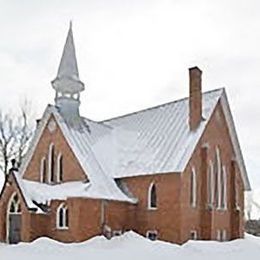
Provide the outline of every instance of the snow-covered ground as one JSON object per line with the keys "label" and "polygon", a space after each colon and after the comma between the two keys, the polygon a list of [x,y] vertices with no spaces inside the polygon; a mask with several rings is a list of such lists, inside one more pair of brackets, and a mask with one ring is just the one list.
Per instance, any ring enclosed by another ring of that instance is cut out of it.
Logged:
{"label": "snow-covered ground", "polygon": [[108,240],[103,237],[96,237],[85,242],[77,244],[65,244],[54,241],[47,238],[41,238],[31,243],[21,243],[17,245],[10,245],[0,244],[0,260],[15,260],[19,259],[34,260],[45,260],[56,259],[69,260],[74,259],[81,260],[92,259],[99,260],[103,259],[106,260],[110,259],[117,260],[149,259],[150,260],[161,259],[165,260],[170,259],[186,260],[190,259],[195,260],[212,259],[226,259],[230,260],[259,259],[260,255],[260,239],[246,234],[246,239],[241,239],[229,242],[203,241],[190,241],[181,246],[164,242],[158,241],[153,242],[148,240],[133,232],[128,232],[121,236]]}

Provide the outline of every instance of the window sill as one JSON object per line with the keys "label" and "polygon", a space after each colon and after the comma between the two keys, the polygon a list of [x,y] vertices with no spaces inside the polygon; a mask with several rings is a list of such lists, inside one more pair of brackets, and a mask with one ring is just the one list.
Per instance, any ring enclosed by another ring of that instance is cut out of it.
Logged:
{"label": "window sill", "polygon": [[57,230],[62,230],[60,231],[64,230],[62,231],[69,230],[69,227],[56,227]]}
{"label": "window sill", "polygon": [[151,211],[155,211],[159,208],[155,207],[148,207],[147,210]]}
{"label": "window sill", "polygon": [[217,211],[221,211],[222,212],[227,211],[227,208],[216,208]]}

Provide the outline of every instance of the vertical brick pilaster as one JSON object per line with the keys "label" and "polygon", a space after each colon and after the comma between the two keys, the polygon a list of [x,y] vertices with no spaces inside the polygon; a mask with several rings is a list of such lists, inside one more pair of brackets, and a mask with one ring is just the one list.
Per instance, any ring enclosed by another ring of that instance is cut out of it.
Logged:
{"label": "vertical brick pilaster", "polygon": [[240,213],[238,207],[237,209],[236,196],[236,188],[237,190],[236,183],[236,173],[237,171],[236,166],[237,168],[236,161],[234,160],[231,161],[230,170],[230,188],[231,186],[230,193],[230,208],[231,206],[230,213],[231,211],[230,218],[231,234],[230,238],[233,239],[239,238],[240,236],[240,221],[241,221],[240,217]]}
{"label": "vertical brick pilaster", "polygon": [[203,146],[201,149],[201,163],[200,172],[201,176],[200,197],[200,222],[201,234],[200,239],[207,239],[205,240],[211,239],[212,223],[212,210],[208,208],[208,199],[207,201],[208,195],[208,172],[207,174],[208,168],[208,146]]}

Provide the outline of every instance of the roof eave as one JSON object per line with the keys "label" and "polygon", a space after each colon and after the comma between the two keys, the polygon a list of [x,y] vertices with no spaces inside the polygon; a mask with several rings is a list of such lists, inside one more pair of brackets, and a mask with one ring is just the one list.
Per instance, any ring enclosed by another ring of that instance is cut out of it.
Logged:
{"label": "roof eave", "polygon": [[221,97],[220,102],[222,106],[225,118],[228,125],[228,129],[230,133],[231,140],[233,144],[236,156],[236,160],[240,169],[244,185],[244,189],[247,191],[251,191],[251,187],[246,168],[241,149],[238,139],[238,138],[235,125],[232,114],[230,108],[225,88]]}

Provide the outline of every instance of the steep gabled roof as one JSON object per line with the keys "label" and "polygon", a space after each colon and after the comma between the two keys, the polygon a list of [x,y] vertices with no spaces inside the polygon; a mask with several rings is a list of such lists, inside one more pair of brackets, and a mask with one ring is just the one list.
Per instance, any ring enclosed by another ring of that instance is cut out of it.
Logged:
{"label": "steep gabled roof", "polygon": [[[113,178],[106,174],[97,160],[91,148],[89,130],[88,126],[83,124],[80,129],[77,128],[75,129],[69,126],[59,113],[57,108],[53,106],[49,105],[45,111],[42,119],[36,130],[36,132],[31,144],[31,146],[21,167],[21,175],[22,177],[31,159],[34,152],[39,141],[43,131],[51,115],[53,115],[57,122],[66,140],[71,148],[83,170],[89,178],[90,184],[86,186],[85,193],[84,197],[88,197],[100,199],[106,199],[130,202],[131,203],[135,203],[136,199],[129,197],[120,190],[117,186]],[[30,193],[30,190],[27,190],[27,193]],[[27,187],[33,187],[28,185],[27,185]]]}
{"label": "steep gabled roof", "polygon": [[[194,151],[217,104],[219,102],[223,109],[224,115],[228,125],[228,129],[242,176],[246,190],[250,190],[250,185],[243,158],[237,136],[225,89],[223,88],[204,93],[202,97],[202,112],[203,120],[196,131],[190,131],[188,122],[189,114],[189,99],[187,98],[165,104],[119,117],[100,122],[112,128],[107,139],[102,136],[99,143],[93,145],[93,150],[105,169],[109,173],[115,178],[120,178],[141,175],[174,172],[183,172]],[[104,151],[104,147],[109,147],[109,151],[102,155]]]}
{"label": "steep gabled roof", "polygon": [[33,199],[28,196],[28,193],[24,186],[23,181],[20,174],[16,171],[12,171],[12,173],[11,173],[13,176],[17,186],[22,196],[27,208],[30,210],[33,210],[38,213],[43,213],[41,209],[33,202]]}
{"label": "steep gabled roof", "polygon": [[[23,201],[28,209],[35,212],[39,213],[43,213],[39,207],[33,203],[32,199],[27,196],[28,195],[24,188],[24,187],[21,180],[22,180],[20,174],[15,170],[11,170],[5,180],[5,182],[0,194],[0,198],[2,197],[6,187],[11,184],[11,185],[15,185],[17,187],[19,194],[20,195],[21,195]],[[9,183],[11,178],[13,179],[13,183]]]}
{"label": "steep gabled roof", "polygon": [[[102,123],[112,128],[109,138],[101,138],[100,143],[94,145],[92,149],[99,158],[105,168],[114,178],[118,178],[149,174],[175,172],[183,172],[216,106],[223,92],[223,89],[203,93],[203,120],[198,128],[194,131],[190,131],[189,124],[189,100],[186,98],[158,106],[120,117],[104,121]],[[102,151],[101,147],[109,147],[107,154],[114,156],[115,160],[108,156],[101,158]],[[115,163],[111,170],[111,161]]]}
{"label": "steep gabled roof", "polygon": [[250,189],[250,186],[247,175],[235,130],[234,124],[224,89],[218,89],[203,94],[203,120],[196,131],[190,131],[188,121],[189,112],[188,109],[188,98],[183,99],[109,120],[96,122],[82,117],[82,128],[74,128],[69,126],[62,117],[57,108],[49,105],[46,110],[37,131],[30,150],[21,169],[21,173],[24,173],[46,124],[51,115],[54,116],[67,141],[89,179],[91,184],[85,195],[91,197],[125,201],[136,202],[131,196],[128,196],[119,189],[113,179],[120,178],[143,175],[174,172],[183,172],[189,161],[208,123],[215,108],[218,103],[222,105],[230,133],[231,139],[235,150],[236,156],[242,175],[246,190]]}

